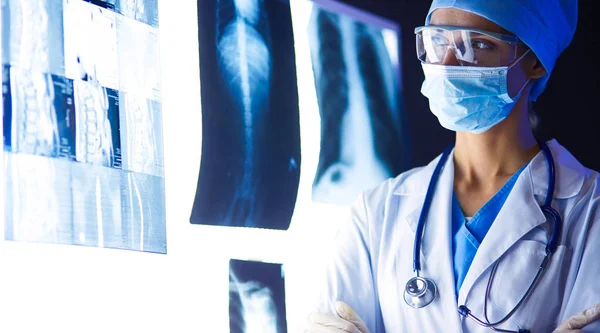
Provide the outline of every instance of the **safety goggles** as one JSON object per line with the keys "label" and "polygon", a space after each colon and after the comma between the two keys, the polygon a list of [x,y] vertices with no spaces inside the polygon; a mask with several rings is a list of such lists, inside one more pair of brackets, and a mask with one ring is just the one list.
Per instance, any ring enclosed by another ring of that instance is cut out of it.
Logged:
{"label": "safety goggles", "polygon": [[422,26],[415,29],[417,54],[418,58],[423,62],[434,64],[442,64],[448,54],[448,51],[452,51],[456,59],[461,66],[495,67],[506,66],[517,59],[518,45],[525,45],[516,36],[490,32],[483,30],[460,27],[448,26]]}

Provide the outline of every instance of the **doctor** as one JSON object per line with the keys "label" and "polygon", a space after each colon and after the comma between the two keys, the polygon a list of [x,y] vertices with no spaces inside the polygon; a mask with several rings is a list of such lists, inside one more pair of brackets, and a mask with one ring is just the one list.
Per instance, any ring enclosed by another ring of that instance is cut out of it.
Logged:
{"label": "doctor", "polygon": [[442,126],[456,132],[455,144],[426,166],[410,170],[364,193],[352,207],[352,218],[338,233],[318,311],[310,316],[308,332],[347,332],[351,333],[412,332],[547,332],[557,331],[578,332],[600,332],[600,179],[598,173],[584,167],[557,141],[542,142],[535,139],[528,118],[531,104],[542,92],[559,55],[571,41],[577,22],[577,0],[434,0],[424,26],[416,29],[417,50],[425,75],[422,91]]}

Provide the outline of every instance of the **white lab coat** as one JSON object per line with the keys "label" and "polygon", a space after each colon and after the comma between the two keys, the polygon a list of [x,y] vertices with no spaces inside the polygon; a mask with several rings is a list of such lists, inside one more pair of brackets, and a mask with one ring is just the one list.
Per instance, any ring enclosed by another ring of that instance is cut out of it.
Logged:
{"label": "white lab coat", "polygon": [[[334,300],[344,300],[358,313],[372,333],[421,332],[492,332],[457,314],[452,253],[451,212],[454,168],[451,154],[441,174],[425,226],[422,244],[422,276],[434,280],[438,287],[438,297],[425,308],[413,309],[404,302],[403,297],[406,282],[414,276],[412,266],[415,231],[429,182],[440,155],[427,166],[410,170],[364,193],[352,207],[352,219],[338,231],[332,256],[328,259],[326,284],[321,296],[319,311],[335,314]],[[511,329],[525,328],[535,332],[551,332],[559,322],[600,302],[600,174],[584,167],[560,144],[553,140],[548,143],[556,164],[556,189],[552,205],[564,219],[559,245],[544,276],[531,296],[502,328]],[[544,256],[546,237],[543,228],[549,227],[539,206],[545,198],[548,182],[546,161],[541,151],[521,173],[503,207],[480,246],[459,291],[458,304],[466,304],[478,318],[483,318],[484,294],[492,264],[503,256],[494,280],[488,304],[488,316],[491,321],[501,319],[518,302],[533,279]],[[600,322],[587,327],[586,332],[600,332]]]}

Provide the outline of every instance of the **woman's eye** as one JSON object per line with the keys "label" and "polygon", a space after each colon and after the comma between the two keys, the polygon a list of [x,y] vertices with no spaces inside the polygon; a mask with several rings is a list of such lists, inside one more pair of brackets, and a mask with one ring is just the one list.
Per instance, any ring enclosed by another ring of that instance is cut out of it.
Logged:
{"label": "woman's eye", "polygon": [[494,47],[495,46],[491,43],[487,41],[479,40],[472,40],[471,46],[472,44],[473,49],[478,50],[492,50]]}

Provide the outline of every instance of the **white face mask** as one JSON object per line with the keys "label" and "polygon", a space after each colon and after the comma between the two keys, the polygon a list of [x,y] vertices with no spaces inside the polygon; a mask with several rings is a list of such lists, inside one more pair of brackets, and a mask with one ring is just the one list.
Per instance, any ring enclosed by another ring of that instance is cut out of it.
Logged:
{"label": "white face mask", "polygon": [[498,67],[452,66],[437,65],[422,63],[425,78],[421,90],[422,94],[429,99],[430,108],[443,127],[453,131],[465,131],[478,134],[483,133],[506,118],[525,87],[530,80],[527,80],[516,96],[512,98],[508,95],[507,80],[508,70],[520,61],[530,50],[528,50],[510,66]]}

